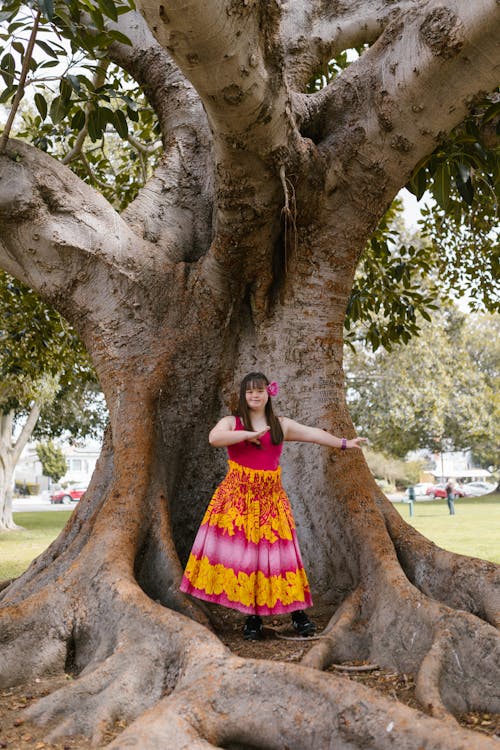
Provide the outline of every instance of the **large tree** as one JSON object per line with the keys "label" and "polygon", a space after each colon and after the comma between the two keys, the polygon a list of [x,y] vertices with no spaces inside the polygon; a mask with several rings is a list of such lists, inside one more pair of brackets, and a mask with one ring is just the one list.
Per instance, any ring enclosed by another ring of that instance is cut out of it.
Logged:
{"label": "large tree", "polygon": [[[57,720],[56,732],[85,732],[99,740],[107,723],[119,716],[136,721],[109,747],[416,748],[489,748],[495,742],[459,730],[450,714],[470,707],[500,710],[500,610],[497,566],[440,550],[407,525],[380,492],[359,452],[329,451],[309,446],[288,446],[283,466],[316,599],[331,608],[332,618],[323,636],[296,666],[233,657],[208,627],[207,613],[178,593],[181,569],[210,493],[224,470],[224,457],[207,446],[208,427],[231,407],[231,396],[241,375],[257,366],[282,382],[281,411],[350,438],[354,433],[345,401],[342,367],[342,325],[359,255],[391,200],[419,164],[497,82],[500,11],[495,0],[292,2],[222,0],[154,3],[141,0],[139,13],[121,14],[114,23],[133,43],[117,40],[107,54],[142,86],[159,116],[165,155],[147,185],[121,214],[63,165],[33,147],[11,140],[0,160],[0,262],[49,301],[78,329],[92,358],[110,411],[110,425],[92,484],[60,538],[1,596],[1,684],[24,680],[42,671],[70,665],[80,677],[30,710],[39,721]],[[417,676],[417,693],[430,716],[419,715],[320,671],[334,660],[368,659]],[[371,46],[320,92],[305,94],[310,77],[338,52],[365,43]]]}

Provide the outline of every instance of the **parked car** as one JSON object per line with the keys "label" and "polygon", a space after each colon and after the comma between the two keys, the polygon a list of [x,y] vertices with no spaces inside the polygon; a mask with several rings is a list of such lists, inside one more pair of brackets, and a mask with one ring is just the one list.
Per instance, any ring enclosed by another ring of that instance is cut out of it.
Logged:
{"label": "parked car", "polygon": [[487,494],[495,491],[496,485],[486,482],[479,481],[475,482],[471,482],[462,486],[467,496],[477,496]]}
{"label": "parked car", "polygon": [[[426,495],[432,498],[446,498],[446,483],[441,483],[439,484],[433,485],[426,490]],[[466,494],[461,487],[454,486],[453,491],[455,497],[464,497]]]}
{"label": "parked car", "polygon": [[52,504],[57,503],[68,504],[71,502],[77,502],[83,495],[87,489],[87,486],[75,486],[73,487],[69,487],[65,489],[61,489],[54,492],[50,497],[50,501]]}
{"label": "parked car", "polygon": [[[423,483],[418,483],[412,486],[415,493],[415,497],[426,497],[427,489],[433,486],[430,482],[425,482]],[[405,490],[406,497],[409,497],[409,488]]]}

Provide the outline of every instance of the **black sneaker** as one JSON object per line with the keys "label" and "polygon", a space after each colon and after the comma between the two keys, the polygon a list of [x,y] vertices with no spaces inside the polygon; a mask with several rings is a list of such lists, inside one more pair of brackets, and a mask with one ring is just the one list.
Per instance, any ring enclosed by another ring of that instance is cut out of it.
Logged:
{"label": "black sneaker", "polygon": [[243,630],[243,636],[245,640],[260,640],[263,638],[262,627],[262,620],[260,616],[256,615],[251,615],[246,618]]}
{"label": "black sneaker", "polygon": [[299,610],[292,613],[292,620],[293,626],[297,633],[301,636],[305,637],[314,635],[316,631],[316,624],[309,619],[303,610]]}

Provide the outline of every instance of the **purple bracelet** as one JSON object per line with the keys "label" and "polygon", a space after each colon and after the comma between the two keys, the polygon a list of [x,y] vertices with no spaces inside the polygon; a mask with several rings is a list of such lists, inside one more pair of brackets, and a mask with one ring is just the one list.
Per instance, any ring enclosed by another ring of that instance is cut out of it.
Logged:
{"label": "purple bracelet", "polygon": [[346,450],[347,446],[347,440],[344,438],[342,438],[341,446],[341,450]]}

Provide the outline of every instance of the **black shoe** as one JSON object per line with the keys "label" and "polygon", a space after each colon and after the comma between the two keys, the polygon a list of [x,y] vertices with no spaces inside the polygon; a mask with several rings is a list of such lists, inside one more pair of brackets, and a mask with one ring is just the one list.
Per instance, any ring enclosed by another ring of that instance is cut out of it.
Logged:
{"label": "black shoe", "polygon": [[314,635],[316,631],[316,624],[309,619],[303,610],[299,610],[292,613],[292,620],[293,626],[297,633],[301,636],[305,637]]}
{"label": "black shoe", "polygon": [[263,638],[262,627],[262,620],[260,616],[256,615],[251,615],[246,618],[245,624],[243,630],[243,636],[245,640],[260,640]]}

